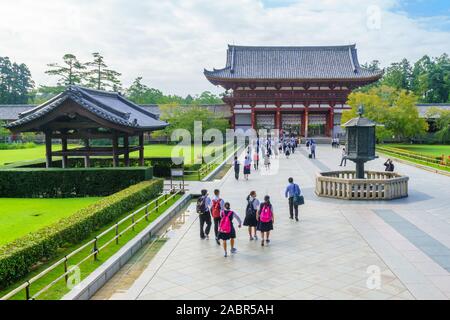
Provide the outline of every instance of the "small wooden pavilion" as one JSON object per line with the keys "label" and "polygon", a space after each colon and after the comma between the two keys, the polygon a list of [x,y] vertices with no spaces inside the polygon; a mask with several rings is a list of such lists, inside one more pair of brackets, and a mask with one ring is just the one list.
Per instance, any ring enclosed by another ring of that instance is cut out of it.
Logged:
{"label": "small wooden pavilion", "polygon": [[[85,167],[90,167],[90,157],[97,156],[112,156],[114,166],[119,166],[119,156],[123,154],[126,167],[130,165],[129,156],[130,152],[139,151],[139,164],[144,165],[144,133],[162,129],[166,127],[169,123],[159,120],[157,116],[128,100],[118,93],[95,90],[71,85],[65,91],[46,102],[32,109],[20,114],[19,119],[5,126],[14,133],[23,132],[44,132],[46,148],[46,167],[52,167],[52,156],[62,157],[62,167],[66,168],[68,164],[68,157],[85,157]],[[90,146],[90,139],[112,139],[112,146]],[[68,139],[75,139],[84,141],[84,147],[68,149]],[[52,151],[52,139],[60,139],[62,144],[61,151]],[[130,137],[139,137],[139,142],[137,146],[130,146]],[[119,138],[123,138],[123,143],[119,147]]]}

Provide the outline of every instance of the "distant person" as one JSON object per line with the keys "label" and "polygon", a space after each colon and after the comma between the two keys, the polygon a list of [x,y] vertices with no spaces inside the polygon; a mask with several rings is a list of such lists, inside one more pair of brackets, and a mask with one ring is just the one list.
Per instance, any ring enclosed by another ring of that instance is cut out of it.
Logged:
{"label": "distant person", "polygon": [[[203,189],[202,191],[201,189],[201,195],[197,201],[197,203],[196,210],[199,215],[200,229],[200,238],[203,239],[209,239],[209,234],[211,226],[211,217],[209,209],[209,206],[210,200],[207,193],[207,190]],[[205,229],[205,225],[206,223],[206,227]]]}
{"label": "distant person", "polygon": [[221,213],[221,218],[219,228],[219,239],[223,241],[224,257],[227,257],[227,241],[230,240],[231,248],[230,253],[235,253],[238,251],[235,247],[235,243],[236,233],[233,223],[233,219],[237,220],[239,224],[238,227],[240,228],[242,223],[241,219],[238,214],[231,210],[229,201],[224,204],[224,209]]}
{"label": "distant person", "polygon": [[259,168],[259,152],[255,152],[253,155],[253,158],[254,170],[258,170]]}
{"label": "distant person", "polygon": [[295,220],[299,222],[298,213],[298,208],[299,204],[295,200],[301,195],[301,191],[299,185],[295,184],[293,178],[289,176],[288,183],[289,183],[285,191],[285,197],[288,198],[289,209],[290,219],[294,219],[294,211],[295,213]]}
{"label": "distant person", "polygon": [[246,214],[243,225],[248,227],[248,229],[249,237],[250,241],[255,240],[257,240],[256,228],[257,226],[257,217],[256,215],[259,208],[260,204],[259,200],[255,197],[257,196],[255,191],[251,191],[247,198]]}
{"label": "distant person", "polygon": [[316,157],[316,144],[315,142],[311,142],[310,149],[310,158],[315,159]]}
{"label": "distant person", "polygon": [[393,172],[394,170],[394,165],[391,159],[386,159],[388,160],[384,163],[385,169],[385,171],[389,172]]}
{"label": "distant person", "polygon": [[234,158],[234,160],[233,164],[235,175],[235,179],[237,180],[239,179],[240,167],[240,163],[236,155]]}
{"label": "distant person", "polygon": [[243,172],[245,181],[246,180],[248,180],[250,174],[251,166],[251,159],[250,155],[245,156]]}
{"label": "distant person", "polygon": [[285,149],[285,155],[287,159],[289,158],[290,154],[290,149],[291,148],[287,147]]}
{"label": "distant person", "polygon": [[264,165],[267,171],[268,169],[269,171],[271,163],[270,162],[270,157],[269,153],[266,153],[264,156]]}
{"label": "distant person", "polygon": [[261,246],[268,245],[270,242],[270,238],[269,240],[271,230],[273,230],[274,218],[274,212],[273,207],[270,201],[270,198],[267,194],[264,198],[264,202],[261,204],[257,213],[258,226],[257,228],[261,233]]}
{"label": "distant person", "polygon": [[346,148],[344,147],[343,146],[342,152],[340,165],[341,167],[344,163],[344,166],[346,166],[347,156]]}
{"label": "distant person", "polygon": [[219,231],[219,225],[221,218],[221,213],[224,209],[224,200],[220,198],[220,193],[219,189],[215,189],[214,191],[214,195],[211,200],[210,207],[211,216],[212,216],[214,224],[214,230],[216,242],[219,246],[220,245],[219,238],[218,239]]}

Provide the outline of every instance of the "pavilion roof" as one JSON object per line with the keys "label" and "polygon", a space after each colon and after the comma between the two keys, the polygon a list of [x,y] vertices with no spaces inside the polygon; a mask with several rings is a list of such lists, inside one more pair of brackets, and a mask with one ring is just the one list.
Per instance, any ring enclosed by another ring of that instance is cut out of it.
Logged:
{"label": "pavilion roof", "polygon": [[382,76],[382,71],[372,71],[361,67],[358,61],[356,45],[332,46],[277,46],[273,47],[261,46],[241,46],[229,45],[227,52],[227,59],[225,68],[221,69],[215,69],[212,71],[204,70],[204,74],[208,79],[227,80],[239,79],[270,80],[339,80],[347,79],[352,80],[366,80],[370,79],[377,80]]}
{"label": "pavilion roof", "polygon": [[49,113],[57,108],[65,102],[71,100],[83,108],[101,118],[107,121],[117,125],[143,131],[148,130],[155,130],[162,129],[168,125],[166,122],[159,120],[157,115],[124,98],[121,94],[114,92],[100,91],[72,85],[67,87],[65,91],[44,103],[19,114],[19,119],[6,125],[7,128],[13,129],[38,119],[43,118]]}

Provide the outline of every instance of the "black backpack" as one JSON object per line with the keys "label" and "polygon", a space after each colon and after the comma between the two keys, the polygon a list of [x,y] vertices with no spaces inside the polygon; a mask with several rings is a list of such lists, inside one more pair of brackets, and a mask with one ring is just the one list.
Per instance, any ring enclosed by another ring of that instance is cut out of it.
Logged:
{"label": "black backpack", "polygon": [[202,214],[206,212],[207,211],[206,204],[206,196],[201,196],[197,201],[196,209],[197,213]]}
{"label": "black backpack", "polygon": [[254,198],[252,201],[248,200],[248,202],[246,210],[246,214],[247,216],[251,216],[255,214],[255,209],[254,211],[253,203],[255,200]]}

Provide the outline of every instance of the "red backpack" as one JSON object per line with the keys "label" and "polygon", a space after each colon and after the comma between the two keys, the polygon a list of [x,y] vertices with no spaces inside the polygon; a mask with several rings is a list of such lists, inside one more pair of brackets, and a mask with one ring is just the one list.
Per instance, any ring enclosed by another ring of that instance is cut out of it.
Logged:
{"label": "red backpack", "polygon": [[224,212],[223,216],[220,222],[219,228],[219,232],[226,234],[232,233],[231,232],[231,222],[230,218],[233,214],[233,211]]}
{"label": "red backpack", "polygon": [[218,199],[212,201],[211,213],[213,218],[220,218],[221,204],[221,199],[218,198]]}
{"label": "red backpack", "polygon": [[261,210],[260,217],[260,221],[263,222],[268,222],[272,220],[272,214],[271,205],[264,204]]}

